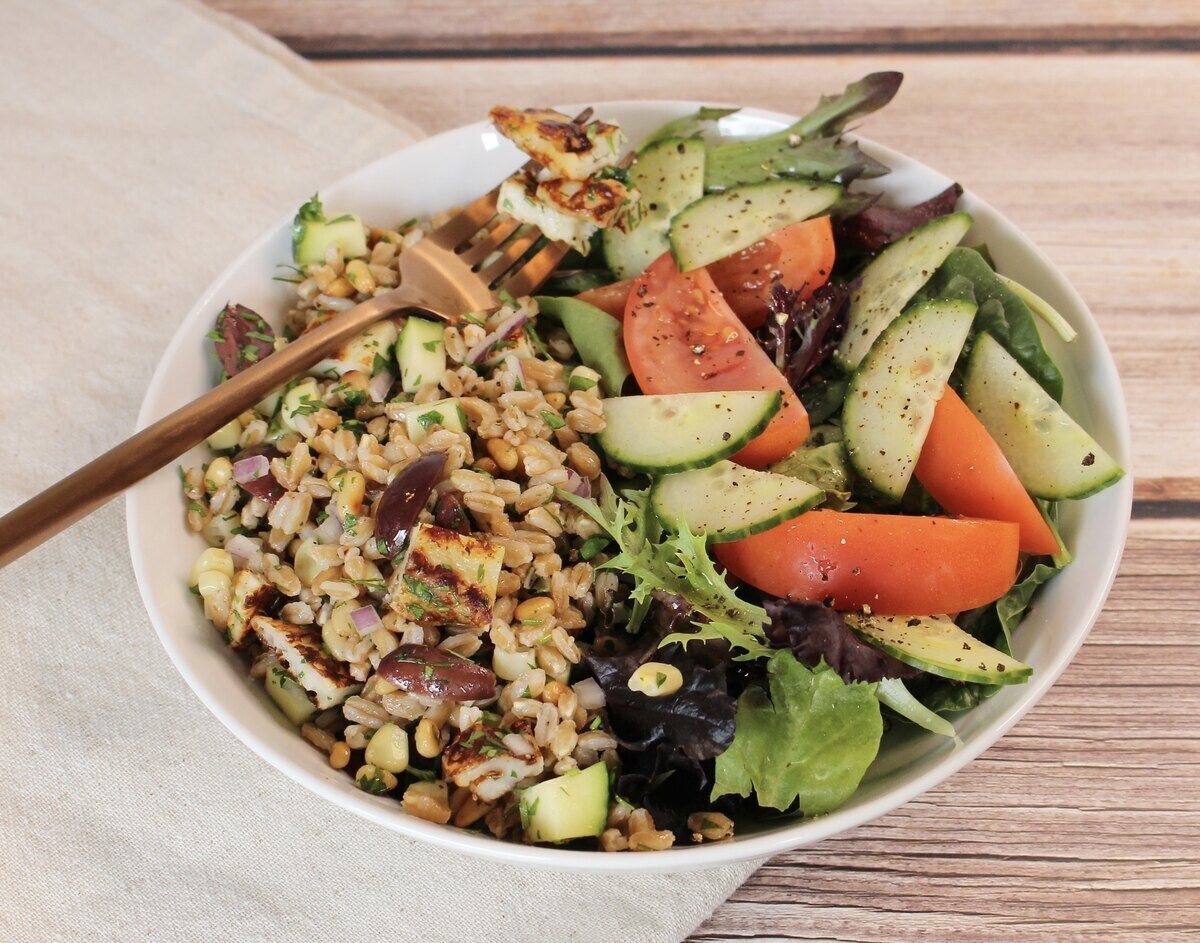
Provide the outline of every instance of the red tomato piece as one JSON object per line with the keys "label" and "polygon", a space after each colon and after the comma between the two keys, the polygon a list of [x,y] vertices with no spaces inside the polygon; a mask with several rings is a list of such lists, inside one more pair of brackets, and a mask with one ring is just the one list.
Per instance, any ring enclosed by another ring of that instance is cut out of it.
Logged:
{"label": "red tomato piece", "polygon": [[732,309],[748,327],[757,328],[766,320],[773,282],[777,278],[788,288],[799,291],[802,298],[807,298],[828,280],[835,260],[835,245],[830,217],[824,216],[790,225],[740,251],[707,266],[710,275]]}
{"label": "red tomato piece", "polygon": [[580,293],[574,297],[604,311],[619,320],[623,319],[627,302],[633,283],[633,279],[627,279]]}
{"label": "red tomato piece", "polygon": [[1018,525],[1008,522],[968,519],[847,513],[816,509],[765,532],[737,541],[713,545],[717,558],[734,576],[768,593],[791,599],[830,602],[838,610],[857,610],[867,606],[875,613],[890,615],[935,615],[967,610],[996,600],[1012,586],[1018,570]]}
{"label": "red tomato piece", "polygon": [[938,404],[915,470],[916,477],[942,507],[952,514],[1017,523],[1020,530],[1020,550],[1032,554],[1055,554],[1058,550],[1057,540],[1038,508],[1018,479],[999,447],[973,412],[949,386]]}
{"label": "red tomato piece", "polygon": [[626,308],[623,333],[627,356],[640,387],[646,394],[722,391],[779,390],[783,399],[782,407],[762,434],[733,456],[734,461],[759,469],[788,455],[806,440],[810,428],[806,411],[785,378],[725,302],[705,268],[681,274],[669,252],[657,259],[634,283]]}

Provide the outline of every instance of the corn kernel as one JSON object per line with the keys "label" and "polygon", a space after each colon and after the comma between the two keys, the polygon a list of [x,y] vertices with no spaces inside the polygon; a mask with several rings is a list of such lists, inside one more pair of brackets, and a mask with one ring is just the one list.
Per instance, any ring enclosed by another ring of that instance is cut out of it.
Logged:
{"label": "corn kernel", "polygon": [[231,580],[234,574],[234,565],[232,555],[224,549],[210,547],[201,552],[191,570],[189,586],[198,586],[200,576],[206,572],[213,571],[221,573]]}
{"label": "corn kernel", "polygon": [[394,723],[386,723],[377,730],[368,742],[364,756],[366,762],[380,770],[393,774],[405,771],[409,764],[409,750],[408,735],[405,730]]}
{"label": "corn kernel", "polygon": [[376,282],[367,265],[364,261],[356,259],[347,263],[345,269],[345,277],[353,286],[358,293],[369,294],[374,293]]}
{"label": "corn kernel", "polygon": [[198,575],[196,586],[201,597],[205,598],[222,593],[230,593],[232,584],[230,576],[220,570],[205,570]]}
{"label": "corn kernel", "polygon": [[227,457],[219,456],[212,461],[205,472],[204,481],[207,490],[211,492],[219,491],[231,480],[233,472],[231,462]]}
{"label": "corn kernel", "polygon": [[348,471],[333,480],[335,509],[340,520],[345,521],[348,515],[358,516],[361,512],[366,483],[365,478],[359,471]]}
{"label": "corn kernel", "polygon": [[242,431],[242,425],[236,417],[208,437],[206,441],[210,448],[216,451],[224,451],[238,446]]}

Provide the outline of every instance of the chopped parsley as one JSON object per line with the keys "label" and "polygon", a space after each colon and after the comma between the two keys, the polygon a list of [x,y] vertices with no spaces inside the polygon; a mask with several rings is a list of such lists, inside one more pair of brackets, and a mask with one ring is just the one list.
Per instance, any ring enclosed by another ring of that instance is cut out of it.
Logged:
{"label": "chopped parsley", "polygon": [[566,424],[564,419],[556,413],[548,410],[542,410],[541,416],[548,426],[553,430],[557,430],[564,427]]}

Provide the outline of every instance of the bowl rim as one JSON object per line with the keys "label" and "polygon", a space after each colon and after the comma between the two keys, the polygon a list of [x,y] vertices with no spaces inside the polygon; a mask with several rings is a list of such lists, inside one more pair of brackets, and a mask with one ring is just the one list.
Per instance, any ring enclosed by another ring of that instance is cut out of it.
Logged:
{"label": "bowl rim", "polygon": [[[1112,554],[1100,581],[1094,585],[1070,645],[1057,651],[1054,662],[1022,686],[1023,697],[969,744],[962,744],[920,774],[859,805],[727,843],[681,847],[664,854],[628,855],[513,843],[423,821],[403,812],[397,801],[368,795],[350,785],[334,785],[308,772],[285,752],[268,745],[212,691],[165,628],[167,622],[147,573],[145,559],[151,549],[144,536],[152,531],[138,487],[126,495],[126,528],[133,568],[142,598],[159,639],[175,667],[199,699],[241,742],[289,778],[338,806],[408,837],[459,852],[500,862],[596,873],[648,874],[709,868],[771,855],[828,838],[875,819],[940,784],[1003,737],[1043,696],[1074,658],[1100,614],[1117,573],[1128,532],[1132,500],[1132,475],[1113,486],[1123,493],[1114,525]],[[1126,401],[1114,360],[1088,305],[1038,245],[1000,211],[965,187],[963,196],[992,216],[1039,264],[1044,274],[1095,336],[1100,366],[1112,379],[1114,454],[1128,469],[1131,436]],[[184,344],[195,341],[186,328],[212,306],[221,287],[292,221],[289,213],[253,240],[216,276],[182,320],[169,341],[148,384],[135,424],[140,430],[162,414],[152,406],[153,394],[163,385]],[[426,137],[357,168],[321,190],[339,189],[360,175],[367,176],[409,147],[436,148],[453,137],[489,126],[480,120]],[[675,99],[622,99],[590,103],[600,112],[659,106],[683,114],[701,107],[699,102]],[[887,162],[938,177],[945,177],[930,166],[861,135],[847,135]],[[785,126],[795,120],[794,115],[739,105],[743,116]],[[571,114],[582,106],[563,105],[560,109]]]}

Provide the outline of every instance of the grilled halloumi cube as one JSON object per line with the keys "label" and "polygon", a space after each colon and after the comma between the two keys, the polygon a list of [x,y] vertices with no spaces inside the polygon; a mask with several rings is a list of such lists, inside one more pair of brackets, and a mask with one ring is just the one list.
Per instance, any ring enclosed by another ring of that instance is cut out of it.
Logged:
{"label": "grilled halloumi cube", "polygon": [[[338,379],[352,371],[360,372],[369,377],[375,373],[377,357],[389,362],[393,355],[393,350],[399,335],[399,322],[395,319],[385,319],[370,326],[359,335],[350,340],[328,357],[318,362],[308,371],[310,375],[330,379]],[[307,330],[319,323],[314,321]]]}
{"label": "grilled halloumi cube", "polygon": [[402,564],[392,582],[389,605],[406,620],[428,626],[452,624],[483,628],[490,625],[504,553],[503,548],[477,536],[463,535],[451,530],[420,522],[413,532]]}
{"label": "grilled halloumi cube", "polygon": [[[462,731],[445,749],[442,755],[443,774],[458,786],[468,788],[484,802],[494,802],[529,778],[538,776],[544,771],[544,761],[540,752],[532,743],[532,731],[528,721],[517,720],[510,729],[491,727],[479,722]],[[518,733],[526,736],[525,748],[518,752],[511,748],[504,738],[507,733]]]}
{"label": "grilled halloumi cube", "polygon": [[276,653],[292,678],[308,692],[318,709],[324,709],[338,705],[363,688],[351,675],[348,667],[323,651],[319,635],[305,628],[257,614],[250,620],[250,626],[265,646]]}
{"label": "grilled halloumi cube", "polygon": [[561,212],[587,221],[600,228],[608,228],[618,223],[626,208],[632,206],[638,200],[638,192],[617,178],[606,178],[583,181],[556,178],[540,181],[535,192],[535,198]]}
{"label": "grilled halloumi cube", "polygon": [[535,226],[549,239],[566,243],[582,253],[587,253],[591,236],[599,229],[595,224],[585,219],[570,215],[536,198],[536,187],[522,175],[517,175],[504,181],[500,186],[497,201],[499,211],[521,222]]}
{"label": "grilled halloumi cube", "polygon": [[277,591],[258,574],[248,569],[242,569],[235,574],[232,585],[232,599],[229,619],[226,631],[226,637],[231,647],[238,648],[243,646],[247,640],[250,620],[274,600]]}
{"label": "grilled halloumi cube", "polygon": [[519,110],[497,105],[490,110],[489,115],[495,128],[555,176],[578,180],[585,180],[604,168],[616,164],[626,139],[619,127],[596,120],[577,126],[568,116],[550,109],[533,109]]}

